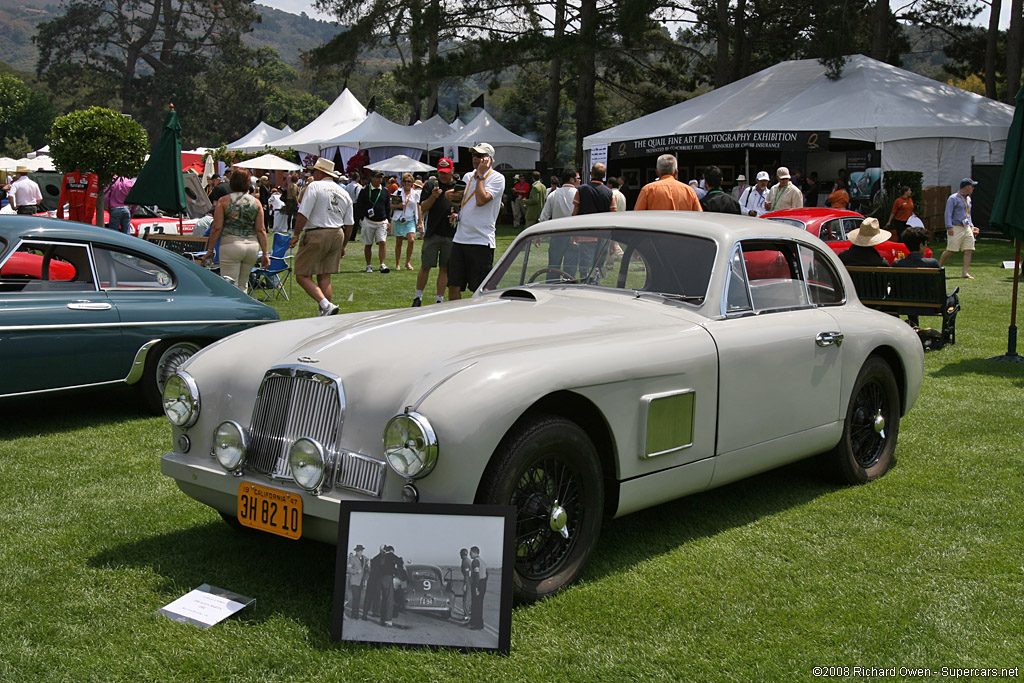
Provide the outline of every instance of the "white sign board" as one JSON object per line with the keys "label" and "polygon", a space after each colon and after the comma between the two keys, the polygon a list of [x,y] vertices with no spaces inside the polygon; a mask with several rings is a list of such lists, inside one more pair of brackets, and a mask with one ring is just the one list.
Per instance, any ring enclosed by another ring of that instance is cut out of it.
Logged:
{"label": "white sign board", "polygon": [[591,167],[597,163],[607,164],[608,149],[607,145],[591,147],[590,152],[590,161]]}
{"label": "white sign board", "polygon": [[254,599],[205,584],[175,600],[156,612],[180,623],[191,623],[204,629],[210,627],[253,603]]}

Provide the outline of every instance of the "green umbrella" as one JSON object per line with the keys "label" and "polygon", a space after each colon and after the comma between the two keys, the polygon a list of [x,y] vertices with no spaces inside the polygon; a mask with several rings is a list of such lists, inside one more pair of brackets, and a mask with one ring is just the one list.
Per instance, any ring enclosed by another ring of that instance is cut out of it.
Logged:
{"label": "green umbrella", "polygon": [[164,120],[162,135],[151,152],[149,159],[143,167],[126,199],[128,203],[151,206],[155,205],[165,212],[181,214],[187,207],[181,163],[181,127],[173,103]]}
{"label": "green umbrella", "polygon": [[1019,190],[1024,182],[1024,103],[1024,86],[1015,96],[1016,104],[1014,116],[1008,134],[1000,179],[990,220],[990,224],[998,228],[1008,236],[1014,239],[1016,248],[1011,315],[1008,336],[1008,349],[1005,355],[992,358],[992,360],[1015,362],[1024,362],[1024,358],[1016,353],[1016,315],[1020,266],[1021,239],[1024,238],[1024,193]]}

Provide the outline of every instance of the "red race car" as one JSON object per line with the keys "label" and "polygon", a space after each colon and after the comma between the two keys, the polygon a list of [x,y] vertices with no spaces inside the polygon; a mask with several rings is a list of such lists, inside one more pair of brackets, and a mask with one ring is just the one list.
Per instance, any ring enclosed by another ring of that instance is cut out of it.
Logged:
{"label": "red race car", "polygon": [[[828,244],[830,248],[838,254],[849,248],[852,244],[846,236],[853,230],[859,228],[864,216],[856,212],[836,209],[808,207],[804,208],[783,210],[766,213],[761,217],[793,225],[815,235]],[[890,265],[895,261],[908,255],[909,251],[904,244],[892,241],[886,241],[874,247]],[[926,247],[925,256],[932,257],[931,249]]]}

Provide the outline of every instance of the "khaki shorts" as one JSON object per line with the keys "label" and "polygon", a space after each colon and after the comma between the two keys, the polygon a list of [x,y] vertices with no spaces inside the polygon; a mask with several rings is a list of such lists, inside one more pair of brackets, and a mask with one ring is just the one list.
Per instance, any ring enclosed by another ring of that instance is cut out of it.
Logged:
{"label": "khaki shorts", "polygon": [[295,260],[294,270],[296,275],[308,276],[339,273],[344,243],[344,233],[342,228],[324,228],[304,231],[301,236]]}
{"label": "khaki shorts", "polygon": [[447,268],[453,242],[453,238],[436,235],[432,235],[425,238],[422,243],[421,254],[421,268],[428,269],[435,267]]}
{"label": "khaki shorts", "polygon": [[953,234],[950,236],[947,230],[947,243],[946,250],[952,252],[967,251],[971,251],[975,249],[975,239],[972,226],[964,225],[953,225],[952,230]]}
{"label": "khaki shorts", "polygon": [[369,246],[375,243],[386,242],[387,238],[388,226],[387,222],[374,222],[365,217],[361,224],[361,230],[360,235],[363,246]]}

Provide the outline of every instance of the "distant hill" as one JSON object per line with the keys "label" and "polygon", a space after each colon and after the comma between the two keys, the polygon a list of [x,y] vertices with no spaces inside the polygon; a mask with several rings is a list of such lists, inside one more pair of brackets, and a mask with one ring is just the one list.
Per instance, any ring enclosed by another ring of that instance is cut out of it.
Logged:
{"label": "distant hill", "polygon": [[[253,25],[253,31],[244,37],[244,42],[251,46],[268,46],[277,50],[282,60],[289,65],[298,66],[300,62],[300,52],[317,46],[331,39],[339,32],[340,28],[332,23],[314,19],[304,15],[295,15],[265,6],[257,4],[256,8],[262,17],[262,22]],[[5,0],[4,5],[9,2],[11,6],[0,6],[0,60],[21,71],[34,72],[38,56],[36,47],[31,40],[38,24],[59,15],[61,11],[59,4],[51,0]]]}

